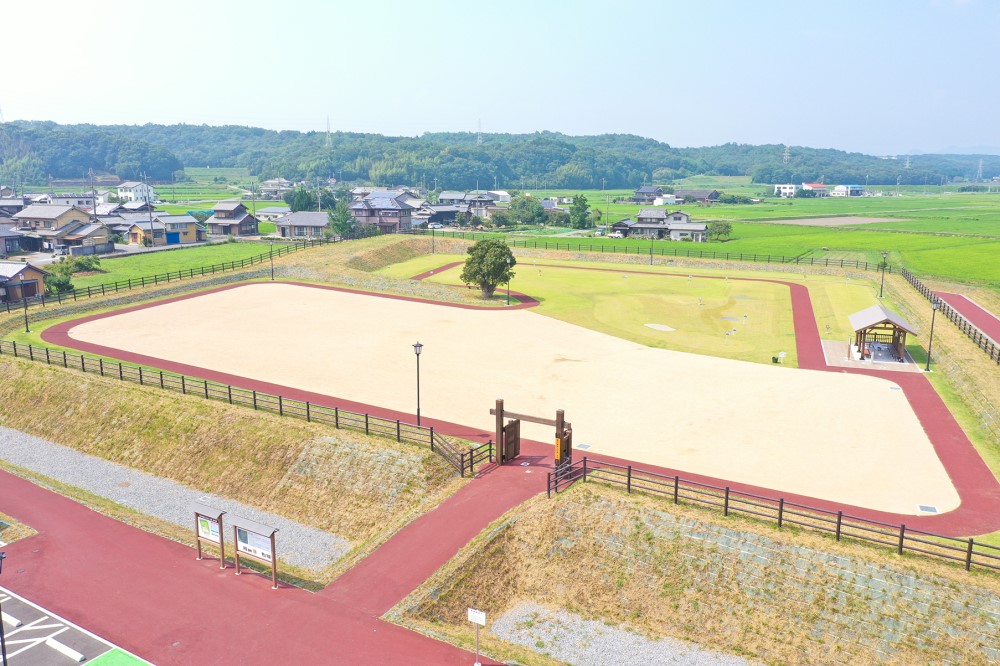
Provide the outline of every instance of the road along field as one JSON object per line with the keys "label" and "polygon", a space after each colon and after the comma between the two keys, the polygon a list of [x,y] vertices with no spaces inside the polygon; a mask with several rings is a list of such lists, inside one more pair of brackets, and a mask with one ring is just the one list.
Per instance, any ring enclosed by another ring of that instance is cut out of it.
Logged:
{"label": "road along field", "polygon": [[[86,320],[71,327],[68,335],[83,347],[113,356],[117,350],[209,370],[240,378],[285,386],[413,414],[416,407],[415,341],[422,342],[420,397],[422,415],[491,431],[493,420],[488,411],[496,398],[505,398],[508,410],[550,417],[561,407],[573,424],[575,445],[589,445],[587,451],[891,513],[919,514],[918,504],[944,512],[958,507],[959,497],[901,389],[882,378],[783,368],[651,348],[521,310],[480,310],[296,284],[260,283],[227,288]],[[548,428],[524,426],[525,436],[544,441],[552,439]]]}

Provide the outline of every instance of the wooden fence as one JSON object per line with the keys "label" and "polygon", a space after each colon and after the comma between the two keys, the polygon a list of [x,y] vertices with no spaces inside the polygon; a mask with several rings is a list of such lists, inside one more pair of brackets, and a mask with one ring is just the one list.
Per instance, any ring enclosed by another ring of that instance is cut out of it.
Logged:
{"label": "wooden fence", "polygon": [[983,351],[1000,366],[1000,345],[985,334],[946,302],[938,298],[934,291],[927,287],[909,271],[902,269],[901,274],[917,291],[931,302],[938,302],[940,312],[960,329],[964,333]]}
{"label": "wooden fence", "polygon": [[[237,270],[260,265],[287,254],[319,245],[337,242],[346,239],[338,237],[331,239],[309,239],[281,245],[270,249],[266,252],[244,259],[146,276],[102,284],[49,295],[42,294],[27,298],[28,307],[44,307],[48,304],[75,301],[84,298],[91,298],[149,286],[157,286],[161,284]],[[7,313],[24,308],[25,302],[21,300],[4,302]]]}
{"label": "wooden fence", "polygon": [[[648,246],[643,246],[613,243],[608,245],[596,243],[526,240],[507,237],[504,241],[511,247],[519,247],[537,249],[570,251],[667,257],[666,256],[749,262],[805,265],[880,271],[883,263],[854,260],[820,258],[761,253],[734,253],[700,249],[659,246],[654,248],[652,241]],[[424,236],[437,234],[444,238],[454,238],[474,240],[497,237],[496,233],[448,232],[421,230],[412,230],[406,233]],[[887,272],[892,274],[892,266],[887,266]]]}
{"label": "wooden fence", "polygon": [[492,442],[473,447],[464,448],[440,435],[431,427],[425,427],[405,422],[297,400],[193,377],[100,358],[0,339],[0,354],[100,375],[138,384],[243,406],[288,417],[326,424],[334,427],[362,431],[366,434],[393,438],[397,441],[426,446],[440,455],[462,475],[473,475],[476,465],[493,460],[494,451]]}
{"label": "wooden fence", "polygon": [[889,547],[899,554],[909,553],[962,564],[967,571],[974,567],[1000,572],[1000,547],[975,542],[973,538],[964,539],[945,536],[908,527],[904,524],[896,525],[790,502],[782,498],[772,498],[739,491],[639,469],[634,467],[584,459],[547,474],[547,493],[549,497],[579,480],[599,482],[624,487],[628,493],[639,492],[670,497],[675,505],[683,502],[721,509],[723,515],[742,514],[775,523],[780,528],[786,524],[835,535],[837,541],[846,538]]}

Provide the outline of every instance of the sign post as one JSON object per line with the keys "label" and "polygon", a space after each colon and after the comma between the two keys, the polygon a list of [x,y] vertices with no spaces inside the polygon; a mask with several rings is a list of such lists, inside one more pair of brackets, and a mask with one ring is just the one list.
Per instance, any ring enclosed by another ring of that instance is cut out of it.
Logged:
{"label": "sign post", "polygon": [[226,569],[225,559],[223,521],[222,516],[227,512],[198,502],[193,502],[190,507],[195,516],[195,531],[197,550],[197,560],[203,560],[202,541],[206,541],[218,547],[219,551],[220,569]]}
{"label": "sign post", "polygon": [[242,574],[240,558],[241,554],[252,559],[271,565],[272,581],[272,589],[278,589],[278,583],[275,548],[275,534],[279,530],[244,518],[234,518],[232,522],[233,526],[233,538],[235,546],[235,558],[236,575]]}
{"label": "sign post", "polygon": [[476,625],[476,660],[474,666],[482,666],[480,660],[480,642],[479,635],[480,627],[486,625],[486,613],[483,611],[477,610],[470,607],[468,610],[468,620]]}

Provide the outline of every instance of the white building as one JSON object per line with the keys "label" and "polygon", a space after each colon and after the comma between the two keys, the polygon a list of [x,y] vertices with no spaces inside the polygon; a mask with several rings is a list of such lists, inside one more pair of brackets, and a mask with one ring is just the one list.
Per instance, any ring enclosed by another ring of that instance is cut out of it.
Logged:
{"label": "white building", "polygon": [[157,200],[157,196],[153,188],[144,183],[135,181],[128,181],[118,185],[118,196],[120,200],[132,202],[139,201],[145,201],[152,202]]}
{"label": "white building", "polygon": [[672,206],[677,204],[677,200],[676,195],[672,194],[664,194],[654,198],[653,203],[654,206]]}
{"label": "white building", "polygon": [[789,183],[791,184],[776,184],[774,187],[774,194],[781,197],[790,198],[794,197],[799,189],[798,185]]}

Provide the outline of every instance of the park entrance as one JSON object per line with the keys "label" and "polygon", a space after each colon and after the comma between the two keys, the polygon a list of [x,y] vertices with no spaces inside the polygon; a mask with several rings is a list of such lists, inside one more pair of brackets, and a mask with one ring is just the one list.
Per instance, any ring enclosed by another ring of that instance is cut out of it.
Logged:
{"label": "park entrance", "polygon": [[554,457],[557,468],[571,464],[572,460],[572,425],[564,419],[564,410],[558,409],[554,419],[521,414],[505,410],[503,399],[497,399],[495,408],[490,410],[490,414],[496,417],[496,440],[497,449],[496,458],[498,464],[505,464],[515,459],[520,453],[520,421],[552,426],[555,428],[555,446]]}

